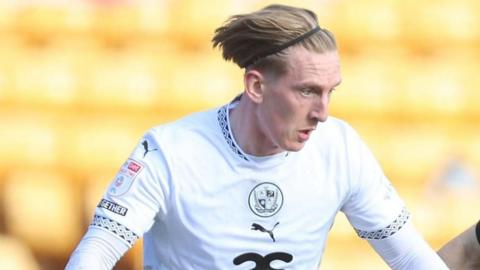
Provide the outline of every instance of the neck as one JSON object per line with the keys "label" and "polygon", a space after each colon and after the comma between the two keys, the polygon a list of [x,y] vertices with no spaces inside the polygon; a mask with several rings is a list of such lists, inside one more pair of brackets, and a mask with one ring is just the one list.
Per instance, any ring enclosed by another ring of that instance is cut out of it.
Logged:
{"label": "neck", "polygon": [[243,95],[237,106],[230,111],[230,124],[233,135],[237,143],[244,152],[250,155],[257,156],[266,156],[275,154],[281,152],[282,150],[271,142],[262,130],[255,112],[256,112],[256,104],[250,101],[248,97],[244,96]]}

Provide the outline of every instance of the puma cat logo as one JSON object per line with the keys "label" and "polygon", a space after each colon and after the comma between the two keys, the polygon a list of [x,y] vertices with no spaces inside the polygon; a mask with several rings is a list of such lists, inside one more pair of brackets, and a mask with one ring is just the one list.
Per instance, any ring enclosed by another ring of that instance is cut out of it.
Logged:
{"label": "puma cat logo", "polygon": [[277,222],[273,227],[271,230],[268,230],[263,227],[263,226],[256,223],[253,223],[251,229],[252,230],[259,230],[257,231],[268,233],[270,237],[273,241],[274,242],[276,242],[273,232],[273,231],[278,224],[279,226],[279,222]]}
{"label": "puma cat logo", "polygon": [[144,159],[146,155],[149,152],[155,151],[159,150],[157,148],[153,149],[148,149],[148,141],[146,140],[145,139],[142,143],[143,146],[145,151],[143,157]]}

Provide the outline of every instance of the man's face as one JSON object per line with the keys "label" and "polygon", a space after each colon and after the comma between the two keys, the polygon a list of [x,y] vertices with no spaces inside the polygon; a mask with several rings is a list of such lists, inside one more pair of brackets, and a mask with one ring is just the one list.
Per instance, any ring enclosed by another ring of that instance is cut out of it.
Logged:
{"label": "man's face", "polygon": [[336,51],[324,53],[311,52],[301,47],[294,47],[289,49],[287,56],[288,69],[287,73],[277,77],[266,77],[263,83],[263,101],[258,105],[257,115],[259,123],[267,143],[271,143],[270,147],[278,150],[272,152],[289,151],[300,151],[319,122],[327,121],[330,95],[336,86],[340,84],[341,80],[339,56]]}

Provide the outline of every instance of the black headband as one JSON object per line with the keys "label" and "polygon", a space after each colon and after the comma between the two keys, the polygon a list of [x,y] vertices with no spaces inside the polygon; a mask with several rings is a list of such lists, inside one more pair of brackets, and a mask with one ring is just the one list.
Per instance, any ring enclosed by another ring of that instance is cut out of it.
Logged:
{"label": "black headband", "polygon": [[245,68],[262,58],[279,52],[285,49],[306,39],[315,33],[319,31],[320,31],[320,27],[316,25],[316,27],[309,31],[299,36],[294,39],[273,48],[264,52],[262,52],[258,54],[251,57],[240,66],[243,68]]}

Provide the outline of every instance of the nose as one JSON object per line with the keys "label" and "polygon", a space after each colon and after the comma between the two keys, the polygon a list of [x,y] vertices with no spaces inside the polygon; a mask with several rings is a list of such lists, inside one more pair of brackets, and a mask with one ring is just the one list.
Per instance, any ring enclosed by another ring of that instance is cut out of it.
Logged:
{"label": "nose", "polygon": [[328,116],[329,96],[328,94],[324,94],[315,99],[315,100],[312,105],[312,108],[310,113],[310,117],[316,121],[320,122],[324,122],[327,120]]}

